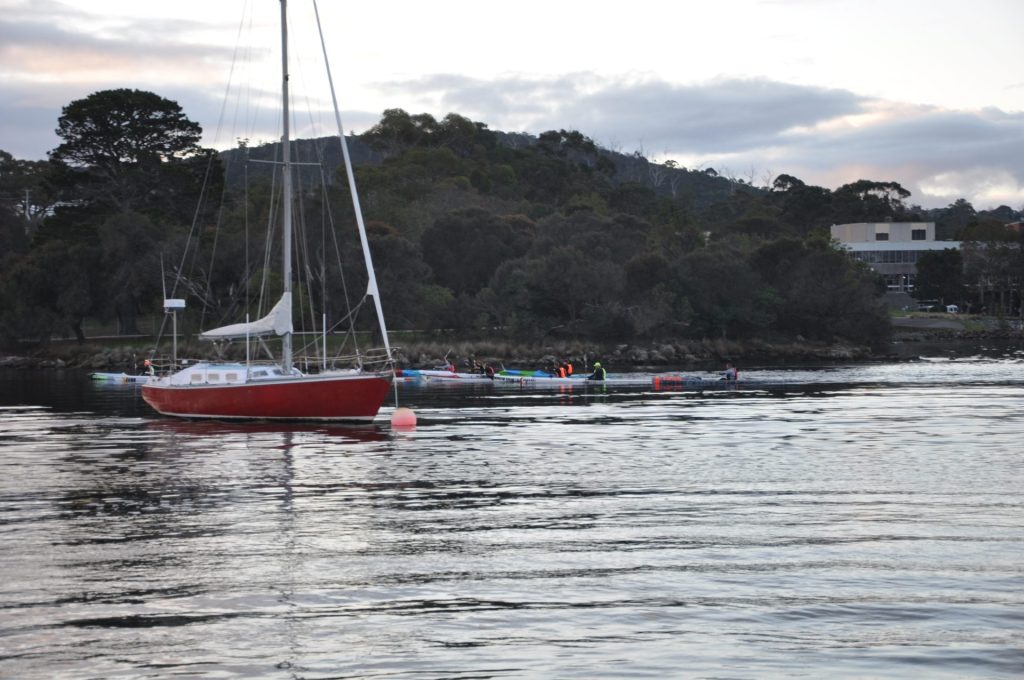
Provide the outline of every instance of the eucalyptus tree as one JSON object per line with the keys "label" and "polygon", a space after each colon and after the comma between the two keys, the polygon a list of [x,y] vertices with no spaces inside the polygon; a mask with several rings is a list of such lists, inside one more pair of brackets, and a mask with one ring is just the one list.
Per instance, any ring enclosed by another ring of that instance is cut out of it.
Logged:
{"label": "eucalyptus tree", "polygon": [[[61,204],[41,228],[38,241],[49,243],[49,248],[64,249],[67,265],[101,271],[100,280],[89,297],[76,296],[75,311],[106,316],[117,315],[121,332],[136,332],[135,316],[159,286],[158,253],[163,243],[192,221],[203,186],[213,193],[219,193],[220,166],[200,148],[201,126],[187,118],[179,104],[151,92],[131,89],[116,89],[97,92],[64,106],[55,131],[62,142],[50,152],[50,180],[60,193]],[[64,277],[67,286],[78,285]]]}
{"label": "eucalyptus tree", "polygon": [[1021,287],[1024,283],[1024,252],[1020,234],[996,220],[980,220],[966,227],[963,233],[962,251],[964,260],[965,277],[968,283],[976,288],[981,303],[988,307],[988,311],[1008,316],[1017,308],[1018,314],[1021,310],[1020,299]]}
{"label": "eucalyptus tree", "polygon": [[881,300],[884,288],[878,276],[863,263],[835,247],[823,232],[816,232],[802,240],[788,238],[765,243],[751,254],[749,264],[762,283],[762,297],[768,310],[775,317],[771,324],[773,330],[789,335],[799,335],[805,338],[828,340],[837,337],[858,342],[877,343],[889,335],[888,315]]}
{"label": "eucalyptus tree", "polygon": [[101,204],[117,211],[141,208],[163,189],[160,181],[168,178],[167,170],[200,152],[201,126],[187,118],[177,103],[150,92],[130,89],[115,89],[97,92],[64,106],[56,132],[62,143],[49,154],[50,160],[70,170],[66,177],[79,190],[76,198]]}
{"label": "eucalyptus tree", "polygon": [[886,182],[861,179],[855,182],[841,186],[833,194],[833,202],[839,221],[850,222],[872,222],[897,221],[905,218],[907,211],[905,200],[912,194],[895,181]]}
{"label": "eucalyptus tree", "polygon": [[950,248],[939,251],[928,251],[920,254],[916,263],[917,274],[914,285],[913,296],[919,300],[939,300],[944,303],[962,303],[966,292],[965,283],[964,258],[960,250]]}
{"label": "eucalyptus tree", "polygon": [[466,209],[452,212],[440,218],[424,232],[421,241],[423,258],[433,271],[436,282],[452,290],[456,294],[476,294],[487,284],[493,273],[503,262],[520,257],[526,252],[532,240],[535,227],[532,221],[523,216],[500,216],[481,209]]}

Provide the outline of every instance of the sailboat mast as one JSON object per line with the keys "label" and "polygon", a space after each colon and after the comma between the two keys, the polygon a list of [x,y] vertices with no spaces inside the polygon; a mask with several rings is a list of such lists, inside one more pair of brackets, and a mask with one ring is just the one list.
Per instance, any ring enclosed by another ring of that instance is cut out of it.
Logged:
{"label": "sailboat mast", "polygon": [[[292,245],[292,174],[290,155],[288,46],[287,33],[287,0],[280,0],[281,14],[282,62],[282,150],[283,172],[283,205],[282,222],[283,240],[282,253],[283,261],[282,274],[284,287],[283,296],[291,299],[292,287],[291,255]],[[292,343],[292,329],[282,335],[282,351],[281,368],[288,373],[293,366]]]}

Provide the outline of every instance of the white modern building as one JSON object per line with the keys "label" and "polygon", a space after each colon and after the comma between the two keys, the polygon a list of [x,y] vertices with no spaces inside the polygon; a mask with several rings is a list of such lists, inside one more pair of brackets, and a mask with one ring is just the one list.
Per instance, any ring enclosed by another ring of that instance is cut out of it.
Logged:
{"label": "white modern building", "polygon": [[856,223],[831,226],[831,237],[884,277],[889,293],[908,293],[913,290],[917,272],[916,263],[921,253],[949,249],[960,249],[960,241],[935,241],[935,222],[912,222],[892,223]]}

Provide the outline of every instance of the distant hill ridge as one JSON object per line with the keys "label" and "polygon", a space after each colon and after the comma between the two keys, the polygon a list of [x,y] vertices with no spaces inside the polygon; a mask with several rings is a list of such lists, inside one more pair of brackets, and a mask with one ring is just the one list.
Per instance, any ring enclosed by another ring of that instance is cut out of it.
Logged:
{"label": "distant hill ridge", "polygon": [[[714,169],[694,170],[651,162],[639,153],[626,154],[598,147],[598,153],[612,163],[615,169],[609,180],[614,184],[635,183],[653,190],[659,195],[672,198],[685,197],[694,209],[702,210],[728,198],[739,188],[761,194],[764,189],[718,175]],[[337,136],[313,138],[293,140],[293,157],[302,162],[312,162],[318,158],[322,159],[324,167],[334,171],[343,166],[343,156]],[[245,158],[257,161],[270,161],[280,158],[280,142],[272,142],[249,147],[228,150],[220,153],[225,166],[227,183],[236,188],[245,176],[241,169]],[[384,163],[385,154],[372,148],[361,136],[352,134],[346,137],[350,156],[354,167]],[[491,131],[498,145],[511,149],[531,150],[539,146],[539,137],[531,134]],[[269,177],[272,166],[266,163],[250,163],[248,173],[249,178]],[[299,167],[300,178],[308,183],[319,171],[313,167]],[[576,160],[572,155],[565,162]]]}

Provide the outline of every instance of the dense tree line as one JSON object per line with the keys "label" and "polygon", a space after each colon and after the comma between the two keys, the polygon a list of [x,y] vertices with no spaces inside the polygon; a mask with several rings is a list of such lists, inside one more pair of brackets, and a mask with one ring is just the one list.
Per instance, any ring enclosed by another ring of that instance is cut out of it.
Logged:
{"label": "dense tree line", "polygon": [[[884,339],[889,329],[878,277],[829,241],[827,226],[841,222],[934,219],[950,236],[981,229],[996,215],[979,215],[963,200],[937,216],[905,204],[910,194],[894,182],[859,181],[831,191],[782,174],[765,188],[722,176],[711,169],[692,170],[604,150],[577,130],[551,130],[536,137],[502,134],[454,113],[438,119],[397,109],[385,111],[378,125],[351,141],[358,163],[356,173],[386,314],[393,328],[454,329],[465,334],[499,332],[531,339],[548,335],[612,339],[691,337],[796,337],[869,343]],[[275,206],[270,175],[254,172],[238,179],[245,157],[274,156],[274,145],[217,155],[199,147],[200,130],[173,101],[137,89],[99,92],[65,106],[56,130],[62,141],[46,162],[21,162],[0,151],[0,156],[0,283],[0,339],[7,345],[72,331],[83,340],[83,319],[116,320],[120,332],[134,333],[138,316],[158,310],[164,291],[163,271],[199,302],[188,310],[195,327],[237,320],[256,298],[270,299],[280,280],[260,278],[277,242],[250,233],[249,216]],[[312,281],[299,289],[299,304],[327,296],[335,307],[365,285],[355,230],[329,227],[353,218],[347,183],[337,176],[321,191],[304,168],[299,174],[299,214],[316,227],[297,244]],[[330,158],[337,139],[297,143],[300,153]],[[346,288],[328,282],[337,240]]]}
{"label": "dense tree line", "polygon": [[986,217],[969,222],[958,234],[962,244],[959,250],[949,249],[924,253],[917,262],[918,275],[914,295],[919,300],[939,303],[939,305],[954,304],[966,311],[986,313],[1004,317],[1024,315],[1021,294],[1024,289],[1024,238],[1019,230],[1007,227],[1005,212],[1002,218]]}

